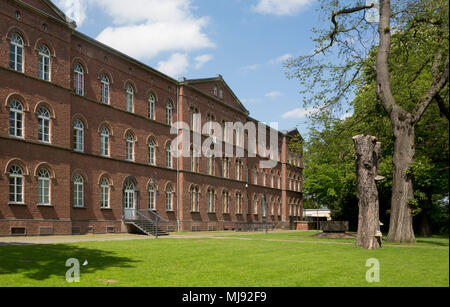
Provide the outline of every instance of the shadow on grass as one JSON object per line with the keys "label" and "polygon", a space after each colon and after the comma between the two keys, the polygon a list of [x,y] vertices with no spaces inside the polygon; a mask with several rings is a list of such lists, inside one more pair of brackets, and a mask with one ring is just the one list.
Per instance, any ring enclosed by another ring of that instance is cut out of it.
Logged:
{"label": "shadow on grass", "polygon": [[[8,246],[0,246],[0,283],[4,286],[8,286],[7,281],[3,275],[14,274],[20,274],[27,278],[39,281],[44,281],[52,277],[60,277],[65,281],[66,272],[71,268],[66,266],[66,261],[71,258],[79,259],[81,274],[91,273],[113,267],[128,268],[134,267],[134,264],[139,262],[130,258],[115,256],[114,253],[96,249],[63,244],[47,245],[15,245],[12,243]],[[84,261],[88,261],[87,265],[83,266]]]}

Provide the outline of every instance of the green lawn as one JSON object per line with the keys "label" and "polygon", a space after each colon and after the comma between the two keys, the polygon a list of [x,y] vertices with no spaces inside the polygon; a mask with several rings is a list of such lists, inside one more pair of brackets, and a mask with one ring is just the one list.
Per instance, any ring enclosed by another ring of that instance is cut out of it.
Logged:
{"label": "green lawn", "polygon": [[[318,231],[304,231],[302,232],[271,232],[267,233],[261,232],[256,233],[238,234],[239,233],[233,234],[228,233],[227,237],[251,238],[254,239],[274,239],[285,240],[304,241],[321,242],[352,243],[356,243],[356,233],[354,238],[331,238],[315,237],[314,235],[318,234]],[[383,245],[396,245],[394,246],[402,245],[407,245],[421,247],[449,247],[449,237],[439,236],[436,235],[432,237],[416,237],[416,244],[403,244],[388,242],[386,242],[386,234],[383,239]]]}
{"label": "green lawn", "polygon": [[[0,286],[164,286],[209,287],[250,286],[265,287],[280,286],[284,287],[315,286],[449,286],[449,247],[442,247],[441,242],[415,247],[386,246],[382,249],[371,251],[360,249],[351,244],[318,244],[303,242],[286,242],[255,240],[221,239],[206,238],[204,239],[172,239],[96,242],[87,242],[72,244],[0,246]],[[68,258],[78,258],[82,264],[86,259],[89,265],[81,267],[81,282],[77,284],[70,284],[65,281],[66,270],[65,263]],[[380,283],[368,284],[365,279],[367,269],[365,265],[368,258],[377,258],[381,264]],[[268,236],[296,237],[308,237],[307,233],[293,233],[277,234],[273,233]],[[265,234],[253,234],[249,236],[260,236],[264,238]]]}

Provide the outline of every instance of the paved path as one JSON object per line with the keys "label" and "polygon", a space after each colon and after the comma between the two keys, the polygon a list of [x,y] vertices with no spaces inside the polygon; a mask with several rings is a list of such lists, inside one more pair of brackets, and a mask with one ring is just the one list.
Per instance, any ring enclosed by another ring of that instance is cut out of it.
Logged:
{"label": "paved path", "polygon": [[[45,244],[72,243],[83,242],[125,241],[134,240],[153,240],[156,238],[142,235],[124,234],[109,234],[107,235],[96,235],[74,236],[59,236],[37,237],[0,237],[0,246],[22,245]],[[202,232],[198,233],[176,234],[160,237],[160,239],[206,239],[206,238],[222,240],[238,240],[257,241],[280,242],[298,243],[321,244],[348,245],[354,245],[354,242],[329,241],[313,240],[296,240],[276,239],[250,238],[236,237],[249,234],[262,233],[264,232],[233,232],[225,233],[221,232],[217,233],[212,232]],[[448,246],[407,245],[406,245],[384,244],[383,246],[395,247],[406,248],[404,247],[417,248],[450,249]],[[272,231],[269,233],[282,233],[295,232],[297,231]]]}

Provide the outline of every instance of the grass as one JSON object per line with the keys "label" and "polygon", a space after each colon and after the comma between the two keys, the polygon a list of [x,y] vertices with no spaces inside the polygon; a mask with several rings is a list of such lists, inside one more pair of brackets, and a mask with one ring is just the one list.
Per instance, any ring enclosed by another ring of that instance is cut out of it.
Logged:
{"label": "grass", "polygon": [[[248,234],[229,234],[225,237],[237,237],[241,238],[262,239],[292,240],[297,241],[320,242],[350,243],[356,243],[356,233],[354,238],[331,238],[317,237],[313,236],[320,232],[314,231],[304,231],[302,232],[283,232],[265,233],[261,232]],[[416,237],[416,243],[412,244],[405,244],[389,242],[386,242],[386,234],[383,238],[383,244],[386,246],[402,246],[409,245],[407,246],[426,247],[426,246],[433,247],[449,247],[449,237],[441,236],[436,235],[431,237]]]}
{"label": "grass", "polygon": [[[95,242],[85,242],[68,244],[7,246],[0,247],[0,286],[130,286],[171,287],[175,286],[190,287],[276,287],[327,286],[449,286],[449,249],[440,245],[444,240],[439,238],[433,243],[419,243],[422,248],[387,246],[380,250],[370,251],[357,248],[351,244],[344,244],[339,240],[334,244],[313,244],[300,241],[308,239],[311,234],[305,233],[288,232],[267,234],[273,239],[278,238],[299,241],[293,242],[250,240],[231,239],[204,238],[200,239],[172,239]],[[65,265],[68,258],[77,258],[82,263],[87,260],[88,266],[81,266],[81,281],[78,285],[65,282],[65,276],[68,269]],[[365,265],[368,258],[377,258],[381,264],[380,283],[367,283],[365,276],[368,269]],[[243,237],[266,238],[266,234],[250,234]]]}

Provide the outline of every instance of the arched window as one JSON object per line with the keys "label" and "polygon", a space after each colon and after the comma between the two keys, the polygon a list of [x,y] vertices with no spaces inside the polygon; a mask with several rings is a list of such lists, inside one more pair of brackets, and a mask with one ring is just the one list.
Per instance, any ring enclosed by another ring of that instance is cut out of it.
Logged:
{"label": "arched window", "polygon": [[24,199],[23,195],[24,191],[23,186],[23,172],[22,168],[16,165],[12,165],[9,169],[9,199],[10,203],[15,204],[22,204],[24,203]]}
{"label": "arched window", "polygon": [[155,120],[155,115],[156,99],[154,95],[152,94],[150,94],[148,100],[148,118],[152,120]]}
{"label": "arched window", "polygon": [[74,123],[74,132],[73,130],[74,136],[74,150],[79,152],[83,152],[84,150],[84,124],[79,120],[75,120]]}
{"label": "arched window", "polygon": [[237,192],[236,195],[235,204],[236,210],[236,214],[238,214],[238,215],[243,213],[242,204],[243,206],[243,198],[241,192]]}
{"label": "arched window", "polygon": [[74,207],[84,207],[84,180],[82,176],[77,174],[74,178]]}
{"label": "arched window", "polygon": [[46,169],[40,169],[38,173],[38,203],[41,205],[50,205],[50,174],[48,170]]}
{"label": "arched window", "polygon": [[19,72],[23,72],[24,43],[23,40],[18,34],[14,33],[11,35],[10,48],[10,68],[14,70]]}
{"label": "arched window", "polygon": [[198,154],[196,150],[194,150],[193,146],[191,146],[190,151],[191,167],[191,171],[194,172],[199,172],[199,161]]}
{"label": "arched window", "polygon": [[74,89],[76,94],[82,96],[84,95],[84,71],[83,67],[79,64],[75,64],[74,67]]}
{"label": "arched window", "polygon": [[211,188],[207,190],[207,198],[208,212],[210,213],[214,213],[216,209],[215,208],[215,193],[214,189],[211,189]]}
{"label": "arched window", "polygon": [[102,74],[101,77],[101,102],[104,104],[109,104],[110,96],[110,82],[108,78],[105,74]]}
{"label": "arched window", "polygon": [[134,111],[134,88],[129,84],[127,84],[126,89],[126,108],[127,112],[133,113]]}
{"label": "arched window", "polygon": [[207,157],[207,169],[208,175],[214,176],[215,172],[215,158],[212,152],[213,151],[209,151]]}
{"label": "arched window", "polygon": [[254,215],[257,215],[258,213],[258,199],[256,195],[255,194],[253,201],[253,211]]}
{"label": "arched window", "polygon": [[166,188],[166,210],[169,211],[173,211],[173,189],[171,185],[168,185]]}
{"label": "arched window", "polygon": [[134,156],[135,158],[134,151],[134,147],[135,141],[134,137],[131,133],[127,133],[126,138],[126,159],[129,161],[134,161]]}
{"label": "arched window", "polygon": [[156,148],[156,144],[154,140],[152,139],[150,139],[148,143],[149,153],[149,164],[152,165],[156,165],[156,160],[155,156]]}
{"label": "arched window", "polygon": [[199,194],[200,196],[199,187],[197,186],[192,186],[190,190],[190,202],[191,212],[199,212]]}
{"label": "arched window", "polygon": [[50,81],[50,62],[51,64],[50,52],[47,46],[43,45],[39,45],[38,60],[38,72],[39,78],[46,81]]}
{"label": "arched window", "polygon": [[23,113],[24,109],[22,104],[20,102],[16,100],[12,100],[10,104],[10,136],[18,137],[22,138],[23,136]]}
{"label": "arched window", "polygon": [[258,183],[258,171],[256,167],[255,167],[253,171],[253,182],[256,186]]}
{"label": "arched window", "polygon": [[275,204],[274,206],[274,200],[272,196],[270,199],[270,211],[272,216],[274,216],[275,211],[274,208]]}
{"label": "arched window", "polygon": [[102,125],[100,134],[101,138],[100,140],[101,150],[100,148],[102,157],[103,156],[108,157],[110,156],[110,133],[107,127],[103,126]]}
{"label": "arched window", "polygon": [[51,116],[49,111],[45,108],[44,107],[40,107],[38,111],[38,140],[42,142],[49,143],[50,143],[50,120]]}
{"label": "arched window", "polygon": [[222,159],[222,174],[224,178],[228,178],[229,176],[229,158],[226,157]]}
{"label": "arched window", "polygon": [[166,153],[166,166],[167,168],[171,168],[173,167],[172,158],[171,142],[168,142],[165,149]]}
{"label": "arched window", "polygon": [[271,172],[270,175],[270,184],[273,189],[275,186],[275,179],[274,175],[275,176],[273,172]]}
{"label": "arched window", "polygon": [[201,115],[198,109],[193,107],[191,107],[190,110],[190,129],[195,132],[200,133],[201,133]]}
{"label": "arched window", "polygon": [[215,131],[214,132],[214,128],[215,116],[212,114],[208,114],[206,119],[208,126],[208,132],[209,136],[213,136]]}
{"label": "arched window", "polygon": [[229,214],[230,212],[229,204],[230,196],[228,191],[223,191],[222,195],[223,213],[225,214]]}
{"label": "arched window", "polygon": [[134,182],[130,179],[129,179],[125,182],[124,187],[124,208],[127,209],[135,209],[136,205],[136,201],[135,197],[136,193],[136,188]]}
{"label": "arched window", "polygon": [[151,210],[156,211],[156,190],[154,185],[149,185],[148,191],[149,195],[149,209]]}
{"label": "arched window", "polygon": [[167,125],[171,125],[172,123],[173,117],[172,119],[173,107],[172,103],[169,99],[166,104],[166,123]]}
{"label": "arched window", "polygon": [[237,160],[236,165],[236,180],[242,180],[243,166],[243,162],[241,160]]}
{"label": "arched window", "polygon": [[110,208],[110,184],[108,179],[104,177],[101,180],[100,188],[101,190],[101,200],[100,207],[103,208]]}

